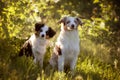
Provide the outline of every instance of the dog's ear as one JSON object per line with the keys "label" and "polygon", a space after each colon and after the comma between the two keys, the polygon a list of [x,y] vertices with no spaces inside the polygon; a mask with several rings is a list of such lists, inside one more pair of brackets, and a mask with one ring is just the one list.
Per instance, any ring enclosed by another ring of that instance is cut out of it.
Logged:
{"label": "dog's ear", "polygon": [[50,28],[49,26],[49,30],[47,34],[48,34],[51,39],[56,33],[51,27]]}
{"label": "dog's ear", "polygon": [[43,23],[35,23],[35,31],[39,31],[41,27],[45,26],[44,25]]}
{"label": "dog's ear", "polygon": [[82,26],[83,23],[82,23],[81,19],[77,17],[76,19],[78,23]]}
{"label": "dog's ear", "polygon": [[64,23],[65,24],[67,17],[65,17],[61,18],[58,22],[60,25],[60,23]]}

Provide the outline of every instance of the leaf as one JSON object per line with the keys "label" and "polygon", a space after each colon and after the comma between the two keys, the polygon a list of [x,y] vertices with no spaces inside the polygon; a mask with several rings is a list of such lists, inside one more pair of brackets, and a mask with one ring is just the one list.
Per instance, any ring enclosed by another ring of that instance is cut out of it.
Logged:
{"label": "leaf", "polygon": [[94,0],[93,3],[99,3],[101,1],[97,0]]}

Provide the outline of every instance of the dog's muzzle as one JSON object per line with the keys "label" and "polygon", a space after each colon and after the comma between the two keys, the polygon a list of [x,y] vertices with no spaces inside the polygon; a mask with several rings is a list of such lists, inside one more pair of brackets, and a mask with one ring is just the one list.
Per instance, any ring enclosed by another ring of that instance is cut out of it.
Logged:
{"label": "dog's muzzle", "polygon": [[76,28],[75,27],[72,23],[71,28],[72,29]]}
{"label": "dog's muzzle", "polygon": [[71,26],[67,27],[67,30],[76,30],[77,29],[75,25],[73,23]]}
{"label": "dog's muzzle", "polygon": [[42,34],[41,37],[44,38],[45,36],[46,35]]}

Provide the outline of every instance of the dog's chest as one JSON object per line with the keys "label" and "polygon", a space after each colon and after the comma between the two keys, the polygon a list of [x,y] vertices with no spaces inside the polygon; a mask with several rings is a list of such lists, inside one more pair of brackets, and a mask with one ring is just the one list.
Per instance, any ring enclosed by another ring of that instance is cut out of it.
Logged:
{"label": "dog's chest", "polygon": [[58,42],[57,40],[58,43],[61,47],[64,53],[62,54],[68,56],[72,56],[79,53],[79,36],[77,31],[72,31],[74,32],[70,32],[60,33],[60,36],[58,38]]}
{"label": "dog's chest", "polygon": [[37,50],[36,51],[43,53],[45,53],[46,43],[45,41],[38,41],[38,40],[33,43],[33,45],[34,43],[33,48]]}
{"label": "dog's chest", "polygon": [[33,51],[38,52],[42,54],[43,53],[44,54],[46,50],[46,45],[47,41],[45,40],[43,40],[39,38],[35,38],[35,36],[32,36],[30,39],[32,43],[32,47]]}

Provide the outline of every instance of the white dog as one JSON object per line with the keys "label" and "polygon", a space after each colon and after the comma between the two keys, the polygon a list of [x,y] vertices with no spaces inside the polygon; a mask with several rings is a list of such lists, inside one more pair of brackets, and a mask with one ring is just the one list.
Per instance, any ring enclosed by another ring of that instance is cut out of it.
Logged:
{"label": "white dog", "polygon": [[36,23],[35,26],[35,33],[25,42],[20,51],[19,56],[25,55],[28,56],[33,56],[34,58],[34,62],[36,63],[37,61],[40,65],[42,69],[43,66],[43,61],[46,50],[47,42],[48,44],[48,39],[53,37],[55,35],[55,31],[51,28],[44,24],[40,23]]}
{"label": "white dog", "polygon": [[54,48],[54,53],[53,53],[51,58],[50,61],[49,61],[53,68],[54,66],[54,68],[57,67],[58,69],[58,71],[64,71],[64,66],[70,66],[70,70],[73,71],[75,67],[78,57],[78,56],[80,52],[80,47],[79,45],[80,41],[78,31],[78,26],[79,24],[82,25],[82,23],[80,19],[81,18],[66,16],[68,17],[64,17],[58,22],[61,23],[61,31],[59,37],[58,36],[56,44]]}

